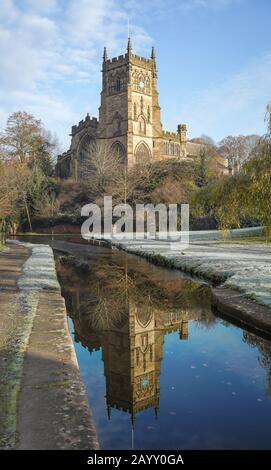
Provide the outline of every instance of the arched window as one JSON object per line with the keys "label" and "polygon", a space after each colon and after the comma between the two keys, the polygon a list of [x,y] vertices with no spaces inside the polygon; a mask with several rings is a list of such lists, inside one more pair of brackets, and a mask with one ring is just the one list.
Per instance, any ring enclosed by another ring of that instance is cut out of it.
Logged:
{"label": "arched window", "polygon": [[135,151],[135,157],[136,163],[144,163],[150,160],[151,156],[151,153],[148,146],[145,142],[140,142],[142,143],[139,143]]}
{"label": "arched window", "polygon": [[119,158],[120,160],[124,162],[126,159],[126,154],[124,146],[118,141],[117,141],[113,143],[111,147],[112,156],[115,157]]}
{"label": "arched window", "polygon": [[169,155],[169,142],[165,141],[164,144],[164,153],[165,155]]}
{"label": "arched window", "polygon": [[121,89],[121,82],[120,78],[117,78],[116,83],[116,91],[120,91]]}
{"label": "arched window", "polygon": [[149,325],[153,317],[153,311],[151,307],[147,305],[140,307],[141,308],[136,311],[136,318],[139,325],[144,328]]}
{"label": "arched window", "polygon": [[145,135],[146,133],[146,124],[145,120],[143,116],[140,116],[138,120],[139,126],[139,133]]}
{"label": "arched window", "polygon": [[91,151],[92,148],[94,143],[94,138],[89,135],[87,135],[81,139],[78,150],[78,160],[77,177],[80,179],[84,178],[86,174],[87,169],[90,163],[90,159]]}
{"label": "arched window", "polygon": [[180,145],[179,144],[175,144],[175,156],[179,157],[180,155]]}

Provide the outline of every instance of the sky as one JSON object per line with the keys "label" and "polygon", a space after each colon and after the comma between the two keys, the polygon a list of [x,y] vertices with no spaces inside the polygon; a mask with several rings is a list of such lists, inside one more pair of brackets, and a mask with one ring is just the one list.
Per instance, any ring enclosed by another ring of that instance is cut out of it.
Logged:
{"label": "sky", "polygon": [[101,89],[101,65],[103,46],[107,46],[109,58],[126,52],[129,22],[134,54],[150,57],[151,47],[155,46],[158,71],[158,87],[164,130],[176,131],[178,123],[187,123],[189,138],[206,134],[218,141],[227,135],[265,133],[265,107],[271,99],[271,36],[270,32],[271,0],[172,0],[0,0],[0,129],[4,127],[8,116],[15,111],[24,110],[39,118],[49,130],[56,133],[61,144],[61,150],[66,150],[70,142],[70,127],[83,119],[88,111],[91,116],[97,116]]}

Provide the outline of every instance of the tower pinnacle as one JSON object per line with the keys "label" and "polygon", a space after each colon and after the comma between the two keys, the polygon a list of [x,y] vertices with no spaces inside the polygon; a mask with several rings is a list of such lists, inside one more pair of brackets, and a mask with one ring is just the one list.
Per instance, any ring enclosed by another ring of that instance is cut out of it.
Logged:
{"label": "tower pinnacle", "polygon": [[153,77],[156,78],[157,78],[156,60],[155,51],[155,50],[153,45],[151,53],[151,57],[153,64]]}
{"label": "tower pinnacle", "polygon": [[127,53],[130,55],[132,52],[132,46],[130,37],[128,37],[127,49]]}
{"label": "tower pinnacle", "polygon": [[107,49],[108,48],[104,47],[103,59],[104,63],[106,61],[108,57],[107,56]]}

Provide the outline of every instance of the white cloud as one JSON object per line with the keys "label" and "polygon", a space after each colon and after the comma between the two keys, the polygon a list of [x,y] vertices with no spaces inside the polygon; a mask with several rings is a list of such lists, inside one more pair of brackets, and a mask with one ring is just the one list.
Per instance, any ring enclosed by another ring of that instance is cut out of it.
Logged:
{"label": "white cloud", "polygon": [[[116,0],[41,0],[1,0],[0,17],[0,87],[1,91],[0,102],[0,127],[4,127],[7,116],[15,110],[22,109],[34,113],[53,129],[61,129],[60,120],[65,121],[66,128],[64,134],[68,144],[68,130],[74,119],[81,118],[80,109],[85,111],[85,103],[77,103],[72,97],[69,102],[64,88],[78,83],[91,85],[99,83],[101,61],[104,44],[108,45],[110,55],[119,54],[126,47],[127,33],[127,9]],[[150,39],[142,27],[133,27],[134,45],[143,48],[150,43]]]}
{"label": "white cloud", "polygon": [[58,2],[56,1],[58,0],[25,0],[25,5],[28,10],[39,14],[50,14],[56,11]]}
{"label": "white cloud", "polygon": [[[82,113],[93,110],[88,108],[88,102],[93,104],[90,99],[92,86],[96,86],[100,81],[100,68],[103,45],[108,45],[109,56],[119,55],[126,48],[128,18],[130,18],[133,47],[135,52],[150,53],[151,39],[143,27],[139,25],[142,18],[152,21],[155,15],[193,12],[221,8],[243,0],[148,0],[141,2],[134,0],[1,0],[0,15],[0,127],[5,126],[5,120],[11,112],[21,109],[31,112],[43,120],[48,127],[59,132],[60,139],[65,139],[65,144],[69,144],[68,134],[70,126],[83,117]],[[240,113],[240,126],[252,127],[257,119],[261,119],[260,109],[270,87],[270,56],[216,88],[206,90],[194,97],[193,102],[187,103],[183,110],[183,117],[186,122],[194,124],[190,131],[194,134],[204,133],[217,134],[224,121],[229,129],[232,121],[232,113]],[[246,110],[250,102],[256,109],[249,125]],[[86,91],[85,99],[77,98]]]}

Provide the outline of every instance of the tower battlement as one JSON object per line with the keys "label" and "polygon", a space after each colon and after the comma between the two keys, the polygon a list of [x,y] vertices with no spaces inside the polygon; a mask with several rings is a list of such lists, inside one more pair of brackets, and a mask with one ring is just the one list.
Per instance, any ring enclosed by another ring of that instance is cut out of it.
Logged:
{"label": "tower battlement", "polygon": [[57,173],[65,178],[71,176],[77,179],[84,178],[84,162],[89,158],[91,145],[96,142],[107,145],[112,154],[112,158],[116,155],[125,161],[130,168],[135,164],[161,160],[170,158],[181,159],[192,156],[197,156],[197,151],[199,144],[188,145],[186,134],[187,129],[185,124],[179,124],[177,132],[164,131],[161,122],[161,111],[158,97],[156,60],[154,47],[152,47],[149,59],[133,53],[131,39],[128,38],[127,48],[124,54],[109,58],[106,47],[104,48],[102,66],[102,81],[101,100],[99,110],[99,119],[88,115],[76,125],[72,126],[71,133],[71,145],[68,151],[58,158]]}
{"label": "tower battlement", "polygon": [[107,54],[107,50],[105,47],[104,51],[103,62],[104,68],[108,69],[116,67],[116,65],[120,66],[125,64],[129,62],[135,65],[137,64],[140,68],[141,67],[146,65],[150,67],[151,70],[155,64],[155,58],[154,49],[152,49],[152,53],[150,58],[143,57],[132,53],[132,48],[130,38],[128,41],[128,45],[126,54],[124,54],[108,59]]}
{"label": "tower battlement", "polygon": [[179,134],[175,132],[167,131],[163,131],[163,135],[165,138],[178,140],[179,138]]}
{"label": "tower battlement", "polygon": [[76,134],[82,130],[87,127],[91,127],[97,129],[98,125],[98,119],[95,117],[90,117],[88,113],[87,113],[86,117],[77,124],[79,125],[73,125],[71,131],[71,136],[75,135]]}

